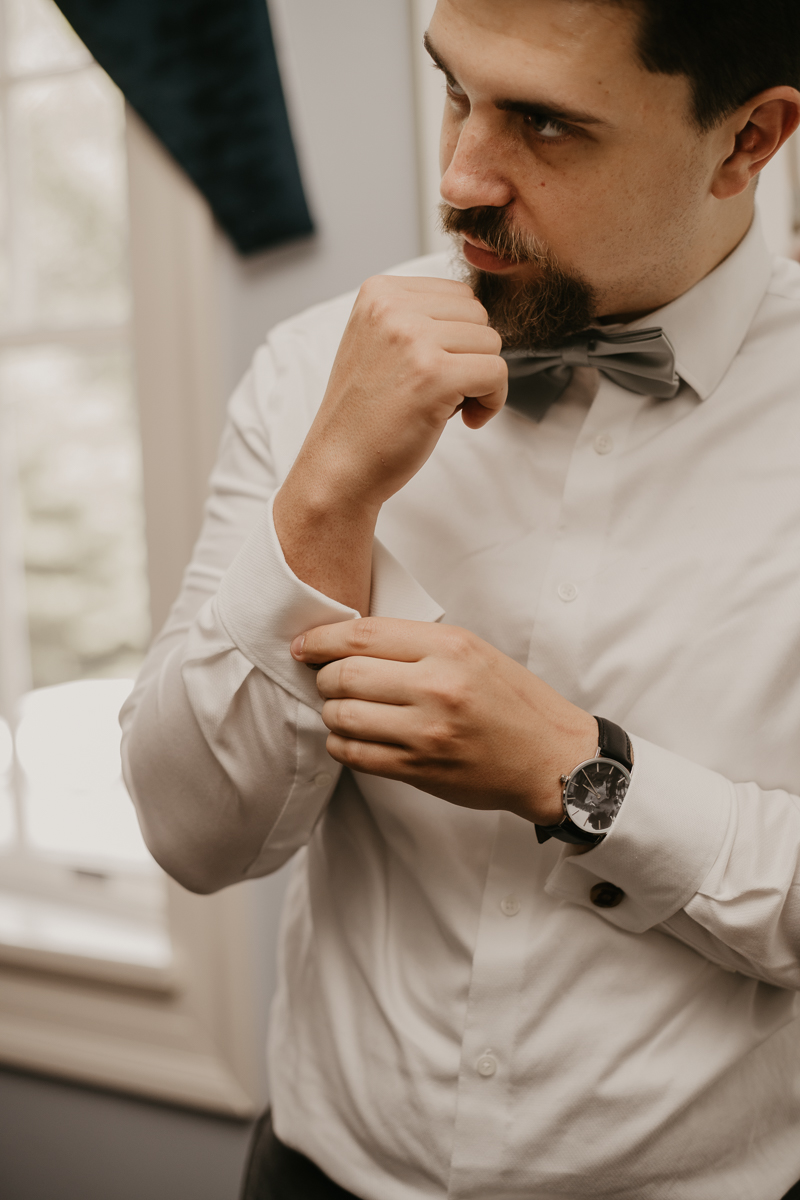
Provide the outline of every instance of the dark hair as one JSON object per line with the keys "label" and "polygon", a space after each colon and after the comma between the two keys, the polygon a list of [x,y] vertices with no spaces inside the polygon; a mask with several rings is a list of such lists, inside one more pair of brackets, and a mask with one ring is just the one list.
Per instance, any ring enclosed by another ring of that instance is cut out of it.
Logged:
{"label": "dark hair", "polygon": [[800,0],[616,0],[641,13],[637,44],[642,63],[649,72],[687,76],[692,86],[694,118],[701,129],[710,129],[745,102],[767,88],[787,84],[800,89]]}

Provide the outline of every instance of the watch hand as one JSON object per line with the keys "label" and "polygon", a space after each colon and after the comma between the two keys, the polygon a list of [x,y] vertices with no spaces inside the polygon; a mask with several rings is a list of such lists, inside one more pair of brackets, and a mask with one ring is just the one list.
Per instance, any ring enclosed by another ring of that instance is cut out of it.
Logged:
{"label": "watch hand", "polygon": [[583,773],[586,779],[589,788],[594,796],[599,802],[602,798],[595,790],[587,774],[586,773],[585,769],[582,769],[581,773]]}

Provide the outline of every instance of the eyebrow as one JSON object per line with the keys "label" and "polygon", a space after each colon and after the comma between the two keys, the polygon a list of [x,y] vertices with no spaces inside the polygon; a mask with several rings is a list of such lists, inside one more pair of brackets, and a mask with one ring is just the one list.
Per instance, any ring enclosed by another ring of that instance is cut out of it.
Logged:
{"label": "eyebrow", "polygon": [[[496,109],[528,116],[543,117],[550,120],[583,125],[610,127],[610,123],[592,114],[555,106],[549,103],[526,100],[501,99],[493,102]],[[457,81],[440,54],[435,48],[427,32],[423,39],[424,46],[436,67],[442,72],[449,83],[457,85]]]}

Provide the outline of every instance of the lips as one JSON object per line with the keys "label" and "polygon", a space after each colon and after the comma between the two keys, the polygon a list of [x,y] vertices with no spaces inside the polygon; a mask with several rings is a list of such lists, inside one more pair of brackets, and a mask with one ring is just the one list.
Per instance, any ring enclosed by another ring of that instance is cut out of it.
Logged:
{"label": "lips", "polygon": [[510,260],[496,255],[487,249],[465,237],[463,245],[463,252],[466,259],[472,266],[482,271],[493,272],[507,271],[518,265]]}

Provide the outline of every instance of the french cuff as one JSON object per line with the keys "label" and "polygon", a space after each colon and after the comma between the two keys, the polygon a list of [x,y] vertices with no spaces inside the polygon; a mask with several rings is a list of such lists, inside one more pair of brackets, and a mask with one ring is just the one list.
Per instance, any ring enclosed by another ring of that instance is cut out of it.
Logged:
{"label": "french cuff", "polygon": [[[356,619],[361,614],[337,602],[300,580],[286,563],[273,522],[274,496],[222,578],[217,597],[217,611],[230,639],[252,664],[304,704],[320,712],[323,702],[316,688],[316,674],[292,658],[289,647],[295,636],[315,627]],[[437,621],[444,615],[441,608],[377,539],[373,546],[371,615],[389,616],[422,621]]]}
{"label": "french cuff", "polygon": [[[719,855],[734,809],[734,786],[720,775],[639,738],[633,737],[634,763],[631,785],[610,833],[598,846],[582,854],[576,847],[567,847],[544,887],[550,896],[587,907],[621,929],[639,934],[663,922],[684,908],[700,888]],[[590,892],[599,883],[611,883],[623,893],[614,907],[594,907]]]}

